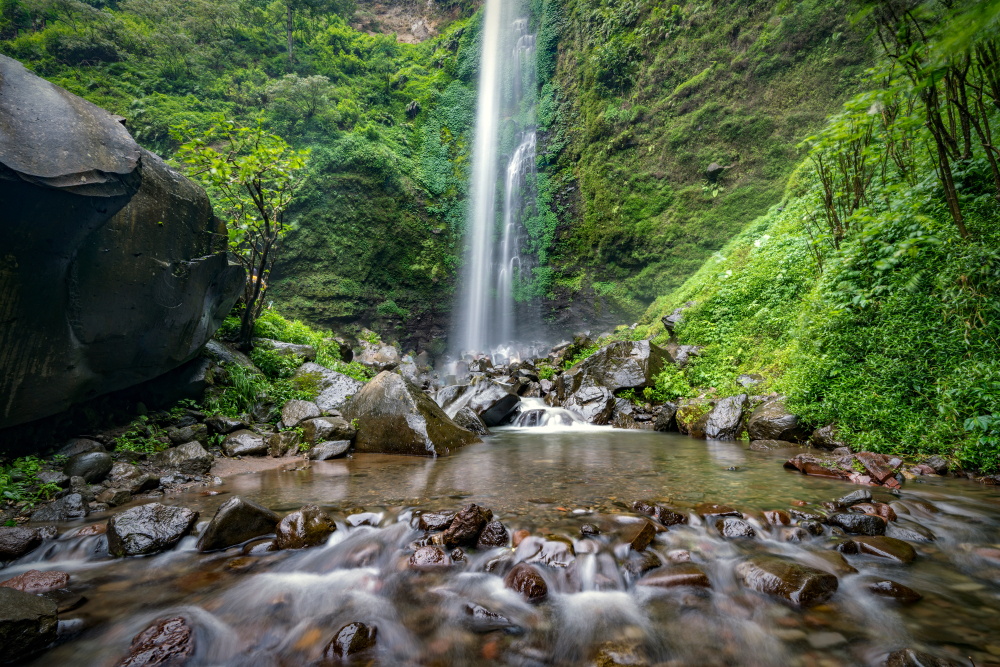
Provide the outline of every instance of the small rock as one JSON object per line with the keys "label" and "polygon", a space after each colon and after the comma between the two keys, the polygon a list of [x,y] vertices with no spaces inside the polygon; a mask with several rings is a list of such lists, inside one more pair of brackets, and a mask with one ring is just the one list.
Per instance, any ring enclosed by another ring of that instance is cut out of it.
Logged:
{"label": "small rock", "polygon": [[209,429],[211,434],[221,434],[226,435],[241,429],[249,429],[249,424],[242,420],[228,417],[221,415],[216,415],[206,419],[205,423]]}
{"label": "small rock", "polygon": [[63,473],[70,477],[79,476],[84,478],[87,483],[95,483],[101,481],[111,472],[114,462],[108,453],[101,451],[92,451],[75,455],[67,460],[63,467]]}
{"label": "small rock", "polygon": [[324,543],[330,534],[336,530],[336,525],[332,519],[316,505],[308,505],[286,516],[278,523],[276,531],[276,544],[281,549],[297,549],[311,547]]}
{"label": "small rock", "polygon": [[668,402],[663,405],[656,414],[656,418],[654,424],[653,429],[660,432],[677,431],[676,415],[678,408],[677,404]]}
{"label": "small rock", "polygon": [[114,488],[128,488],[131,494],[135,495],[158,487],[160,482],[158,477],[144,472],[136,465],[124,462],[118,462],[113,465],[111,472],[105,482]]}
{"label": "small rock", "polygon": [[693,586],[707,588],[711,586],[709,578],[699,566],[689,562],[676,562],[658,570],[637,581],[635,585],[668,588],[683,586]]}
{"label": "small rock", "polygon": [[289,400],[283,406],[281,412],[281,420],[286,428],[293,428],[304,420],[322,416],[318,406],[314,403],[310,401],[298,400]]}
{"label": "small rock", "polygon": [[37,548],[44,541],[39,529],[20,527],[0,526],[0,562],[15,560]]}
{"label": "small rock", "polygon": [[456,513],[451,511],[441,511],[437,512],[424,512],[419,515],[418,522],[418,526],[420,530],[431,532],[442,531],[449,527],[454,519]]}
{"label": "small rock", "polygon": [[214,461],[215,457],[204,449],[201,443],[197,441],[191,441],[179,446],[156,453],[152,458],[152,463],[157,467],[187,475],[203,475],[209,472]]}
{"label": "small rock", "polygon": [[36,474],[39,483],[44,484],[53,484],[61,488],[67,488],[70,483],[70,477],[59,471],[43,471]]}
{"label": "small rock", "polygon": [[109,488],[98,494],[96,498],[98,502],[114,507],[126,504],[132,500],[131,492],[127,489]]}
{"label": "small rock", "polygon": [[57,639],[57,604],[46,598],[4,586],[0,591],[0,657],[5,663],[21,660],[43,649]]}
{"label": "small rock", "polygon": [[505,526],[499,521],[494,520],[487,523],[480,533],[476,545],[476,549],[487,549],[507,546],[510,538],[509,534]]}
{"label": "small rock", "polygon": [[950,467],[949,462],[944,458],[940,456],[934,455],[925,460],[923,463],[931,468],[939,475],[943,475],[947,473]]}
{"label": "small rock", "polygon": [[717,522],[716,527],[719,532],[723,537],[731,539],[740,538],[752,538],[756,536],[754,528],[746,521],[740,518],[730,517],[726,516]]}
{"label": "small rock", "polygon": [[810,443],[813,447],[830,450],[834,450],[846,446],[840,439],[835,425],[831,424],[815,430],[810,437]]}
{"label": "small rock", "polygon": [[653,504],[648,501],[635,501],[632,505],[632,511],[654,517],[661,523],[666,526],[685,524],[689,523],[687,515],[676,511],[671,508],[661,505]]}
{"label": "small rock", "polygon": [[345,455],[350,448],[351,444],[350,440],[335,440],[322,442],[314,446],[309,452],[309,458],[312,460],[321,461],[339,457]]}
{"label": "small rock", "polygon": [[790,525],[791,519],[789,513],[783,510],[768,510],[763,513],[769,524],[774,525]]}
{"label": "small rock", "polygon": [[481,531],[492,518],[492,510],[481,508],[474,503],[468,505],[456,514],[450,526],[443,534],[443,543],[449,547],[465,545],[474,545]]}
{"label": "small rock", "polygon": [[418,548],[410,557],[408,562],[411,569],[424,570],[434,570],[450,568],[453,564],[451,557],[447,554],[438,546],[429,545]]}
{"label": "small rock", "polygon": [[868,585],[869,591],[875,595],[892,599],[903,604],[912,604],[923,598],[921,594],[906,586],[890,580],[883,580],[874,582]]}
{"label": "small rock", "polygon": [[512,535],[512,547],[517,548],[522,541],[527,538],[531,535],[530,531],[523,529],[517,529]]}
{"label": "small rock", "polygon": [[19,575],[0,583],[0,587],[12,588],[27,593],[38,594],[66,587],[71,577],[68,573],[57,571],[49,571],[29,570]]}
{"label": "small rock", "polygon": [[786,560],[769,556],[757,556],[736,565],[736,572],[741,577],[745,586],[758,592],[783,598],[800,607],[807,607],[824,602],[832,596],[838,588],[838,581],[836,576]]}
{"label": "small rock", "polygon": [[490,435],[488,428],[476,412],[470,407],[466,405],[455,413],[453,421],[460,426],[480,436]]}
{"label": "small rock", "polygon": [[849,507],[855,504],[866,503],[872,502],[872,497],[870,491],[864,489],[860,489],[838,499],[835,502],[845,507]]}
{"label": "small rock", "polygon": [[864,536],[862,537],[855,537],[851,540],[857,545],[858,553],[879,557],[906,563],[911,562],[915,559],[916,553],[912,546],[901,540],[884,536]]}
{"label": "small rock", "polygon": [[914,542],[930,542],[936,539],[935,535],[928,529],[914,522],[906,522],[905,524],[895,523],[889,523],[886,528],[886,536],[902,540]]}
{"label": "small rock", "polygon": [[157,621],[135,636],[124,659],[119,663],[118,667],[171,667],[184,665],[193,655],[195,650],[195,640],[192,628],[183,617],[174,617]]}
{"label": "small rock", "polygon": [[149,503],[120,512],[109,519],[107,526],[108,548],[111,555],[120,557],[152,554],[172,548],[185,535],[189,532],[197,520],[199,514],[187,508],[167,506],[157,503]]}
{"label": "small rock", "polygon": [[241,429],[228,435],[222,444],[222,448],[225,455],[229,457],[244,456],[264,456],[267,452],[267,444],[264,436],[248,429]]}
{"label": "small rock", "polygon": [[833,526],[838,526],[848,533],[852,534],[873,535],[884,535],[886,531],[886,521],[882,518],[878,516],[869,514],[845,513],[838,513],[828,516],[828,523]]}
{"label": "small rock", "polygon": [[650,551],[638,552],[629,552],[627,559],[622,563],[622,569],[633,579],[637,579],[647,572],[657,568],[663,564],[661,559],[654,553]]}
{"label": "small rock", "polygon": [[799,424],[797,416],[788,411],[783,398],[779,397],[763,403],[754,410],[747,421],[747,430],[751,440],[774,440],[797,441],[804,440],[809,434]]}
{"label": "small rock", "polygon": [[742,514],[737,510],[728,506],[711,503],[703,503],[696,506],[695,512],[703,517],[720,516],[725,516],[742,517]]}
{"label": "small rock", "polygon": [[197,548],[202,552],[228,548],[259,536],[273,533],[280,519],[275,512],[257,503],[239,496],[233,496],[220,506],[212,520],[202,533],[198,541]]}
{"label": "small rock", "polygon": [[198,442],[202,444],[207,444],[209,436],[208,427],[204,424],[192,424],[187,426],[168,428],[165,432],[174,446],[192,442]]}
{"label": "small rock", "polygon": [[374,647],[376,643],[377,628],[368,626],[362,623],[356,622],[343,626],[324,650],[324,659],[329,660],[347,657]]}
{"label": "small rock", "polygon": [[510,620],[503,616],[474,603],[468,603],[465,605],[466,619],[466,623],[472,631],[480,633],[485,633],[508,628],[513,625]]}
{"label": "small rock", "polygon": [[299,432],[287,430],[265,436],[265,441],[267,445],[269,455],[274,458],[278,458],[288,455],[294,455],[298,453],[301,439]]}
{"label": "small rock", "polygon": [[75,532],[71,536],[75,538],[79,538],[106,534],[107,526],[104,522],[83,527]]}
{"label": "small rock", "polygon": [[544,579],[534,566],[524,563],[518,563],[508,573],[504,579],[506,587],[518,592],[529,602],[538,602],[547,596],[547,586]]}
{"label": "small rock", "polygon": [[250,556],[250,555],[257,556],[278,551],[280,551],[274,539],[263,540],[251,541],[244,546],[241,552],[243,555]]}
{"label": "small rock", "polygon": [[90,512],[89,505],[80,493],[72,493],[42,506],[32,514],[32,521],[64,521],[86,517]]}
{"label": "small rock", "polygon": [[644,520],[627,524],[621,529],[621,542],[630,546],[633,551],[643,551],[649,544],[655,536],[656,532],[655,526],[649,520]]}
{"label": "small rock", "polygon": [[823,562],[818,566],[834,575],[856,574],[859,571],[847,562],[841,552],[830,550],[826,551],[813,552],[811,555]]}
{"label": "small rock", "polygon": [[587,523],[589,524],[583,524],[580,529],[581,535],[588,537],[599,535],[601,531],[596,525]]}

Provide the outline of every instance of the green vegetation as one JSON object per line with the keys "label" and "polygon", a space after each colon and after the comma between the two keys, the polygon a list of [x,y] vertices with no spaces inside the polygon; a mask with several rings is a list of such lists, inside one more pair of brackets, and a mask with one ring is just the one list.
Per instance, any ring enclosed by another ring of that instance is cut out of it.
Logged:
{"label": "green vegetation", "polygon": [[131,423],[127,431],[115,439],[115,450],[150,454],[167,449],[170,445],[167,437],[155,423],[150,422],[147,416],[140,416]]}
{"label": "green vegetation", "polygon": [[60,489],[57,485],[50,483],[42,484],[37,475],[41,468],[42,461],[33,455],[16,459],[12,463],[0,462],[0,500],[9,503],[24,503],[30,505],[52,498]]}
{"label": "green vegetation", "polygon": [[646,400],[655,403],[663,403],[689,397],[693,395],[692,389],[682,371],[673,365],[668,365],[660,374],[655,377],[655,383],[653,387],[648,387],[643,390],[643,394]]}

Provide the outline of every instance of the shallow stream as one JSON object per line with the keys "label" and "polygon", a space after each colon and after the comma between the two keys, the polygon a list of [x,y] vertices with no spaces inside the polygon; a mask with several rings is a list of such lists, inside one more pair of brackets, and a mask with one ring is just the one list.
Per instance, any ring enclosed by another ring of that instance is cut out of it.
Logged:
{"label": "shallow stream", "polygon": [[[918,558],[908,565],[856,554],[845,556],[858,574],[839,574],[839,591],[826,603],[804,610],[745,589],[734,574],[734,564],[751,555],[769,551],[818,568],[837,538],[829,533],[788,543],[759,514],[766,509],[807,510],[859,488],[843,482],[807,477],[781,467],[789,452],[753,452],[742,442],[708,442],[673,434],[582,426],[566,428],[506,428],[449,458],[431,459],[369,455],[228,478],[222,486],[191,489],[158,500],[198,510],[204,522],[234,493],[284,513],[315,502],[336,518],[338,529],[324,547],[243,557],[240,547],[199,555],[192,535],[169,552],[146,558],[109,559],[104,536],[54,539],[0,573],[4,579],[29,569],[56,569],[71,573],[70,592],[87,598],[77,609],[60,614],[61,644],[38,657],[32,665],[117,665],[136,634],[156,619],[183,615],[197,628],[195,664],[269,667],[320,664],[322,650],[341,626],[358,621],[378,627],[376,648],[353,657],[352,664],[399,665],[820,665],[878,665],[890,651],[910,646],[965,665],[1000,665],[1000,492],[965,480],[927,477],[908,481],[898,496],[872,488],[876,500],[895,502],[900,526],[918,524],[935,535],[934,541],[913,542]],[[418,572],[407,567],[410,543],[424,536],[410,524],[418,511],[459,508],[471,502],[490,508],[512,533],[519,529],[572,542],[576,548],[561,555],[564,567],[541,567],[550,592],[542,604],[527,604],[484,567],[502,551],[467,552],[468,563],[444,572]],[[623,550],[616,537],[635,514],[628,507],[636,499],[654,499],[689,512],[691,523],[660,532],[648,549],[667,562],[683,549],[707,573],[711,588],[638,586],[622,566]],[[692,511],[704,501],[740,509],[757,530],[755,539],[725,540]],[[867,583],[888,578],[922,593],[921,601],[907,606],[868,593]],[[472,603],[506,618],[484,624],[468,614]],[[585,522],[599,527],[601,534],[583,540],[580,529]],[[362,509],[377,527],[349,525]],[[80,526],[107,519],[93,515]]]}

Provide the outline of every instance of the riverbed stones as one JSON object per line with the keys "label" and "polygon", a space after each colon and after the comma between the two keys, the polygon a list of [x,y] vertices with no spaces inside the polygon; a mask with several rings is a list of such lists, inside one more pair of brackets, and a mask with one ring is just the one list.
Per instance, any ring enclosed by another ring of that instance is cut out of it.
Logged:
{"label": "riverbed stones", "polygon": [[799,607],[809,607],[826,601],[838,590],[838,580],[836,576],[794,562],[771,556],[757,556],[736,564],[736,572],[746,587],[761,593],[782,598]]}
{"label": "riverbed stones", "polygon": [[871,514],[882,517],[885,521],[890,522],[897,520],[897,516],[892,508],[887,503],[860,503],[850,507],[850,511],[867,514]]}
{"label": "riverbed stones", "polygon": [[39,546],[43,540],[42,534],[38,529],[16,526],[0,526],[0,562],[15,560],[29,553]]}
{"label": "riverbed stones", "polygon": [[112,488],[108,488],[96,495],[96,501],[107,505],[111,507],[117,507],[126,504],[131,501],[132,495],[129,489]]}
{"label": "riverbed stones", "polygon": [[386,453],[431,456],[447,455],[465,445],[481,441],[478,436],[454,423],[443,410],[418,387],[401,376],[388,372],[382,372],[361,389],[343,409],[344,418],[349,421],[357,420],[358,428],[355,444],[356,451],[370,453]]}
{"label": "riverbed stones", "polygon": [[308,362],[299,367],[293,377],[293,382],[305,388],[320,390],[314,402],[321,411],[328,412],[341,409],[350,397],[354,395],[363,387],[365,383],[333,370],[312,362]]}
{"label": "riverbed stones", "polygon": [[91,451],[75,455],[67,460],[63,467],[63,473],[69,477],[79,476],[84,478],[87,483],[95,483],[104,479],[112,469],[114,462],[110,455],[106,452],[100,451]]}
{"label": "riverbed stones", "polygon": [[836,426],[831,424],[817,429],[812,433],[809,439],[809,443],[814,447],[821,449],[834,450],[845,446],[845,443],[839,437]]}
{"label": "riverbed stones", "polygon": [[331,660],[339,658],[343,659],[376,646],[377,629],[374,625],[370,627],[360,622],[352,622],[340,628],[334,637],[324,650],[324,659]]}
{"label": "riverbed stones", "polygon": [[89,504],[80,493],[71,493],[40,507],[32,515],[32,521],[65,521],[82,518],[90,514]]}
{"label": "riverbed stones", "polygon": [[416,549],[409,559],[408,564],[411,569],[430,571],[450,568],[454,564],[451,558],[444,550],[437,546],[431,545],[426,545]]}
{"label": "riverbed stones", "polygon": [[705,438],[717,440],[735,440],[739,434],[743,423],[744,411],[749,403],[747,394],[727,397],[719,400],[714,407],[704,418],[704,423],[702,429]]}
{"label": "riverbed stones", "polygon": [[886,530],[886,521],[882,518],[878,516],[869,514],[849,513],[836,513],[827,517],[827,521],[830,525],[839,527],[849,534],[874,535],[884,535]]}
{"label": "riverbed stones", "polygon": [[864,466],[871,478],[881,484],[888,484],[894,477],[897,469],[901,467],[903,463],[901,458],[870,452],[859,452],[853,456]]}
{"label": "riverbed stones", "polygon": [[280,549],[298,549],[311,547],[325,543],[329,535],[336,531],[336,524],[325,512],[315,505],[306,505],[299,510],[286,515],[277,525],[275,542]]}
{"label": "riverbed stones", "polygon": [[855,574],[859,571],[849,563],[840,552],[833,550],[824,550],[826,551],[811,552],[810,555],[819,568],[826,570],[832,574],[837,575]]}
{"label": "riverbed stones", "polygon": [[312,460],[321,461],[336,458],[345,455],[351,446],[350,440],[333,440],[319,443],[309,450],[309,458]]}
{"label": "riverbed stones", "polygon": [[134,637],[125,657],[117,667],[179,667],[187,663],[195,651],[195,639],[193,628],[183,616],[158,620]]}
{"label": "riverbed stones", "polygon": [[950,464],[944,457],[937,455],[933,455],[925,460],[923,463],[933,469],[937,475],[942,475],[947,474]]}
{"label": "riverbed stones", "polygon": [[476,544],[476,549],[487,549],[507,546],[510,539],[509,533],[505,526],[499,521],[494,520],[487,523],[479,534]]}
{"label": "riverbed stones", "polygon": [[57,606],[55,602],[46,598],[3,586],[0,590],[0,658],[4,663],[19,661],[43,649],[56,640],[57,624]]}
{"label": "riverbed stones", "polygon": [[649,544],[656,535],[656,528],[650,521],[643,519],[643,520],[629,523],[624,525],[620,530],[620,539],[621,543],[626,544],[634,551],[643,551]]}
{"label": "riverbed stones", "polygon": [[632,503],[632,511],[650,516],[665,526],[688,524],[688,516],[669,507],[648,501],[639,500]]}
{"label": "riverbed stones", "polygon": [[916,557],[916,553],[913,547],[903,540],[884,536],[856,536],[851,539],[857,547],[857,553],[879,557],[904,563],[912,562]]}
{"label": "riverbed stones", "polygon": [[197,544],[198,550],[202,552],[224,549],[273,532],[280,519],[275,512],[255,502],[240,496],[233,496],[220,506],[212,520],[202,533]]}
{"label": "riverbed stones", "polygon": [[489,435],[490,433],[486,425],[475,411],[470,406],[466,405],[455,413],[453,421],[460,426],[480,436]]}
{"label": "riverbed stones", "polygon": [[303,431],[303,437],[306,442],[314,445],[321,442],[345,440],[350,441],[355,438],[357,431],[351,423],[341,417],[318,417],[305,420],[299,423]]}
{"label": "riverbed stones", "polygon": [[756,537],[756,532],[750,523],[740,518],[726,516],[717,521],[716,528],[720,534],[727,539],[750,538]]}
{"label": "riverbed stones", "polygon": [[206,450],[199,441],[191,441],[176,447],[158,452],[153,456],[152,461],[155,466],[172,472],[176,472],[191,476],[208,474],[216,458]]}
{"label": "riverbed stones", "polygon": [[241,429],[230,434],[226,437],[222,444],[223,451],[227,457],[246,456],[264,456],[267,452],[267,444],[265,440],[265,436],[248,429]]}
{"label": "riverbed stones", "polygon": [[886,536],[902,540],[913,542],[933,542],[936,538],[932,531],[921,525],[912,521],[908,521],[904,523],[891,522],[886,526]]}
{"label": "riverbed stones", "polygon": [[150,503],[128,509],[112,516],[107,525],[108,550],[111,555],[117,557],[147,555],[170,549],[188,533],[197,521],[199,513],[186,508],[164,505],[157,503]]}
{"label": "riverbed stones", "polygon": [[923,596],[916,591],[906,586],[890,580],[881,580],[879,581],[871,582],[867,587],[872,594],[881,597],[890,599],[903,604],[912,604],[921,600]]}
{"label": "riverbed stones", "polygon": [[38,594],[55,590],[66,587],[71,577],[68,573],[54,570],[47,571],[29,570],[21,574],[0,583],[0,587],[11,588],[27,593]]}
{"label": "riverbed stones", "polygon": [[636,582],[636,585],[663,588],[673,588],[683,586],[690,586],[706,588],[711,586],[708,576],[698,565],[690,562],[676,562],[654,571]]}
{"label": "riverbed stones", "polygon": [[885,663],[885,667],[957,667],[954,663],[941,659],[929,654],[911,649],[904,649],[891,653],[888,657]]}
{"label": "riverbed stones", "polygon": [[661,558],[651,551],[644,551],[642,552],[630,552],[622,564],[622,570],[633,580],[637,579],[646,573],[659,567],[663,564]]}
{"label": "riverbed stones", "polygon": [[859,489],[837,499],[835,502],[845,507],[849,507],[856,504],[869,503],[873,500],[871,492],[866,489]]}
{"label": "riverbed stones", "polygon": [[757,407],[751,414],[747,421],[747,430],[751,440],[773,440],[796,441],[804,440],[808,436],[808,432],[799,426],[798,417],[790,412],[785,406],[784,397],[778,397],[770,400]]}
{"label": "riverbed stones", "polygon": [[442,536],[443,543],[450,548],[457,546],[474,546],[480,533],[492,519],[492,511],[474,504],[470,503],[457,513],[449,526],[444,532]]}
{"label": "riverbed stones", "polygon": [[539,602],[547,596],[548,591],[546,582],[537,569],[532,565],[525,563],[518,563],[505,575],[504,582],[506,587],[522,595],[523,598],[529,602]]}

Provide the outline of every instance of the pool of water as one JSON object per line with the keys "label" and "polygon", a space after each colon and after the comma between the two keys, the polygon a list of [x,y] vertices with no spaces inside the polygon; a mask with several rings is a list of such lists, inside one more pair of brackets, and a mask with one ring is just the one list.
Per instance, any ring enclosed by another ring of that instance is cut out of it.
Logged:
{"label": "pool of water", "polygon": [[[116,665],[135,635],[156,619],[182,614],[196,629],[196,654],[190,664],[272,667],[321,664],[322,650],[342,625],[357,621],[378,627],[377,647],[354,658],[362,665],[789,665],[796,666],[877,665],[891,651],[906,647],[926,650],[963,665],[1000,664],[1000,492],[954,477],[909,480],[898,495],[871,488],[877,500],[897,503],[900,526],[917,524],[934,534],[934,542],[912,542],[919,556],[908,565],[864,556],[846,556],[858,573],[839,575],[839,591],[825,604],[802,610],[743,588],[733,566],[750,556],[767,552],[816,566],[838,538],[829,533],[789,543],[767,526],[760,511],[795,507],[810,511],[859,487],[843,482],[803,476],[780,466],[790,452],[752,452],[745,443],[701,441],[676,434],[579,427],[504,429],[451,457],[436,459],[367,455],[232,477],[208,496],[204,487],[169,495],[158,501],[195,509],[208,521],[221,503],[236,493],[283,513],[316,503],[336,518],[338,529],[324,547],[243,557],[239,548],[199,555],[190,536],[172,551],[151,557],[114,560],[106,557],[104,536],[55,539],[0,572],[3,580],[31,568],[69,571],[71,591],[87,601],[60,616],[61,643],[36,659],[34,665]],[[567,567],[541,567],[551,592],[542,604],[527,604],[485,568],[503,550],[468,551],[468,564],[445,572],[418,572],[407,567],[411,543],[424,535],[410,525],[417,511],[460,508],[471,502],[490,508],[512,533],[519,529],[576,545]],[[634,515],[628,507],[637,499],[653,499],[690,513],[692,523],[660,532],[648,549],[666,562],[682,549],[707,573],[712,587],[661,589],[637,585],[621,566],[625,555],[617,536]],[[758,531],[754,540],[725,540],[692,510],[703,501],[730,505],[742,511]],[[924,599],[907,607],[869,594],[866,584],[886,578],[919,591]],[[505,627],[484,627],[469,620],[468,604],[479,605],[506,618]],[[347,515],[360,509],[377,514],[378,527],[347,525]],[[601,535],[583,540],[579,529],[586,522],[601,528]]]}

